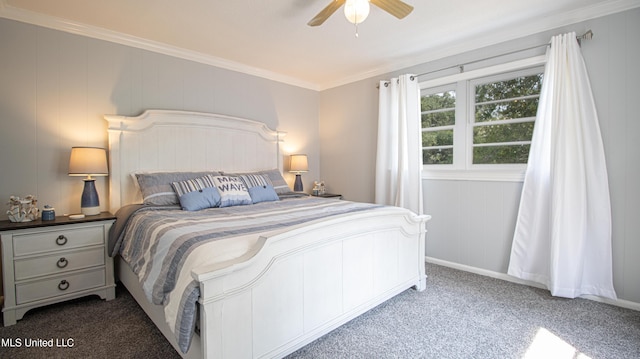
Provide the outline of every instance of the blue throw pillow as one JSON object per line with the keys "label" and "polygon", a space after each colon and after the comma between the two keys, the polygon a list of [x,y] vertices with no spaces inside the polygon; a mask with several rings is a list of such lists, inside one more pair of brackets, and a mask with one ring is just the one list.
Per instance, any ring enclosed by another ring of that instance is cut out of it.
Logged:
{"label": "blue throw pillow", "polygon": [[195,191],[186,193],[179,197],[180,204],[183,209],[189,211],[194,211],[203,209],[208,208],[212,208],[220,206],[221,201],[221,197],[216,188],[214,187],[210,187]]}
{"label": "blue throw pillow", "polygon": [[275,191],[274,187],[270,185],[265,185],[261,186],[257,186],[247,189],[254,204],[256,203],[272,201],[278,201],[279,199],[278,195]]}
{"label": "blue throw pillow", "polygon": [[181,206],[184,210],[192,211],[221,206],[221,197],[212,180],[211,176],[208,175],[203,177],[191,179],[179,182],[172,182],[172,186],[179,199]]}

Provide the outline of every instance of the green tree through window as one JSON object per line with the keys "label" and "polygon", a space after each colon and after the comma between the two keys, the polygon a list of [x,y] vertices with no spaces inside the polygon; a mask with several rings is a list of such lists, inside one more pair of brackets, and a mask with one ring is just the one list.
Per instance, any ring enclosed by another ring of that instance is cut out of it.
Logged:
{"label": "green tree through window", "polygon": [[532,136],[542,82],[543,73],[534,75],[517,77],[512,79],[492,82],[475,86],[475,117],[473,132],[473,164],[494,164],[527,163],[530,141]]}
{"label": "green tree through window", "polygon": [[[473,165],[493,165],[526,164],[527,162],[543,78],[543,69],[538,67],[467,80],[462,80],[450,85],[423,89],[421,96],[422,145],[423,165],[454,165],[446,168],[457,169],[468,169]],[[457,90],[461,96],[455,96]]]}
{"label": "green tree through window", "polygon": [[455,91],[451,90],[427,95],[421,97],[421,106],[422,112],[421,116],[423,132],[422,133],[423,159],[423,164],[449,164],[453,163],[453,128],[455,124],[455,104],[456,102]]}

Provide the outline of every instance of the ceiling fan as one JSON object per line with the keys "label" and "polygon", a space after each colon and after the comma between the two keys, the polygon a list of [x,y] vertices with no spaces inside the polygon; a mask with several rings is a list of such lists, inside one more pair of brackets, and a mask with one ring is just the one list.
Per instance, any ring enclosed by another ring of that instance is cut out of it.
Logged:
{"label": "ceiling fan", "polygon": [[357,24],[363,21],[367,16],[369,12],[369,2],[401,20],[413,11],[413,6],[407,4],[399,0],[334,0],[315,16],[312,20],[308,22],[308,26],[318,26],[325,22],[337,9],[344,5],[345,5],[345,15],[350,22]]}

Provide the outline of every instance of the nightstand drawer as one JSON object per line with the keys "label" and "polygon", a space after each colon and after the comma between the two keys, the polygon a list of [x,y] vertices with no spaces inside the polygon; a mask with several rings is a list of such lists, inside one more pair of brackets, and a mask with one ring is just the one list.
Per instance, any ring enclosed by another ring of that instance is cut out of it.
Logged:
{"label": "nightstand drawer", "polygon": [[55,230],[24,234],[18,234],[13,236],[14,255],[18,256],[48,252],[56,250],[65,250],[69,248],[74,248],[92,245],[98,245],[103,243],[104,239],[104,235],[102,226],[93,226],[94,227],[62,228]]}
{"label": "nightstand drawer", "polygon": [[46,299],[58,296],[69,294],[91,288],[105,286],[105,268],[97,268],[97,269],[57,276],[42,280],[33,281],[25,283],[16,284],[16,304],[21,304],[42,299]]}
{"label": "nightstand drawer", "polygon": [[16,281],[32,278],[45,275],[56,274],[91,267],[104,265],[104,247],[100,246],[93,248],[62,252],[44,256],[16,259],[14,265],[15,277]]}

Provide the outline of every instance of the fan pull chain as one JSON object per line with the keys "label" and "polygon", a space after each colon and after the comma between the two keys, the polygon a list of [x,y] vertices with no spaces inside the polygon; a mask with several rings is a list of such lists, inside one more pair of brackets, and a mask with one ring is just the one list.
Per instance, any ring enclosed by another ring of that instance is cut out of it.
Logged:
{"label": "fan pull chain", "polygon": [[358,23],[356,23],[355,26],[355,37],[357,38],[359,37],[358,28]]}

